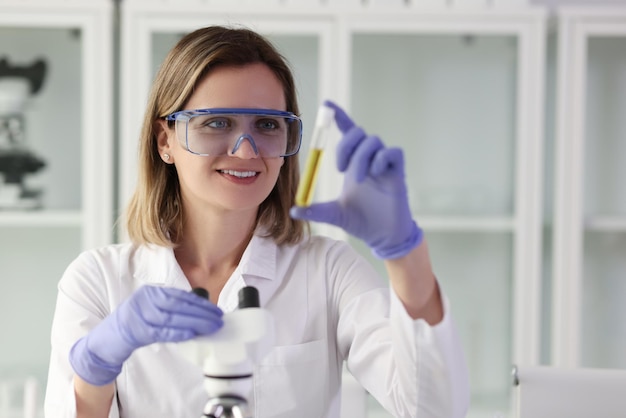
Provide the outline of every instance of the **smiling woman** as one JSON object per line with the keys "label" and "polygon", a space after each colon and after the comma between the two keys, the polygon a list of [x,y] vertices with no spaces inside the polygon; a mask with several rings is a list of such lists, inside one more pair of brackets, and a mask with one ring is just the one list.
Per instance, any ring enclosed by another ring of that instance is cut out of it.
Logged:
{"label": "smiling woman", "polygon": [[[289,139],[286,121],[274,124],[284,127],[270,134],[260,131],[261,122],[266,124],[271,114],[276,122],[278,116],[291,118],[296,123],[300,122],[296,115],[286,110],[284,89],[273,71],[263,63],[254,63],[242,66],[223,65],[209,71],[198,83],[189,99],[182,105],[183,109],[159,120],[156,135],[159,155],[166,153],[172,157],[167,163],[175,166],[183,208],[187,211],[197,211],[206,222],[211,222],[207,218],[214,211],[222,213],[223,209],[231,209],[239,212],[248,211],[247,221],[243,226],[247,234],[262,204],[274,189],[286,155],[293,155],[301,136],[299,124],[292,134],[292,147],[290,154],[283,152]],[[286,214],[294,199],[285,193],[289,200],[276,207],[277,213]],[[230,176],[229,171],[241,173],[254,172],[254,176]],[[217,109],[215,115],[209,115],[207,109]],[[297,159],[286,158],[294,163],[297,172]],[[174,127],[169,123],[172,119],[176,121]]]}
{"label": "smiling woman", "polygon": [[[258,291],[260,302],[273,318],[274,338],[265,358],[254,358],[253,387],[246,400],[254,417],[339,418],[343,363],[359,381],[392,415],[407,417],[465,417],[469,394],[466,368],[447,302],[432,272],[425,236],[410,214],[404,176],[403,153],[357,127],[343,109],[330,101],[335,123],[343,135],[337,149],[339,171],[344,172],[344,189],[338,200],[304,207],[293,207],[299,178],[298,155],[302,132],[292,75],[285,60],[266,39],[249,30],[215,26],[196,30],[183,38],[167,56],[154,82],[141,131],[139,180],[127,216],[131,242],[83,252],[67,269],[61,280],[52,331],[52,352],[46,402],[46,417],[145,417],[200,416],[209,399],[202,370],[186,360],[175,345],[169,344],[228,332],[228,315],[238,304],[239,290],[253,285]],[[308,220],[330,223],[363,240],[387,266],[388,283],[346,243],[307,233]],[[191,289],[205,288],[210,298],[198,298]]]}

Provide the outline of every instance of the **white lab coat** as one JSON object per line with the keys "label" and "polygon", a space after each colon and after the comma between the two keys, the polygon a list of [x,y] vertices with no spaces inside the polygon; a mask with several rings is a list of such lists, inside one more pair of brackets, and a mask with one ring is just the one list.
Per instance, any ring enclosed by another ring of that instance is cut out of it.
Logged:
{"label": "white lab coat", "polygon": [[[255,369],[252,405],[255,418],[339,418],[341,377],[344,359],[353,376],[395,417],[465,417],[469,398],[468,377],[462,352],[446,299],[444,321],[432,327],[422,320],[411,320],[396,296],[370,265],[345,242],[315,236],[294,246],[277,246],[271,239],[254,236],[235,270],[220,295],[218,305],[227,313],[237,307],[239,289],[247,285],[258,287],[262,307],[272,312],[275,322],[275,346]],[[52,327],[52,349],[45,405],[45,418],[75,417],[75,401],[68,353],[73,343],[96,325],[134,291],[142,285],[167,286],[190,290],[190,285],[176,260],[172,248],[118,244],[83,253],[69,266],[59,283],[58,299]],[[199,418],[207,399],[202,382],[202,369],[184,360],[175,344],[154,344],[136,350],[126,362],[115,383],[117,390],[110,416],[114,418]]]}

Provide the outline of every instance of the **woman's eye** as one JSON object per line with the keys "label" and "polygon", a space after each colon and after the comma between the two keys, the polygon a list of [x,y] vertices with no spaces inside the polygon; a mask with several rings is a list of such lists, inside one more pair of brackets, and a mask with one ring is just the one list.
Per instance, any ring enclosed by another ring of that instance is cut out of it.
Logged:
{"label": "woman's eye", "polygon": [[211,127],[211,128],[222,129],[228,127],[229,125],[228,121],[224,119],[213,119],[208,121],[205,125]]}
{"label": "woman's eye", "polygon": [[259,128],[266,130],[273,130],[278,128],[279,124],[275,120],[267,119],[263,119],[265,120],[260,120],[257,124]]}

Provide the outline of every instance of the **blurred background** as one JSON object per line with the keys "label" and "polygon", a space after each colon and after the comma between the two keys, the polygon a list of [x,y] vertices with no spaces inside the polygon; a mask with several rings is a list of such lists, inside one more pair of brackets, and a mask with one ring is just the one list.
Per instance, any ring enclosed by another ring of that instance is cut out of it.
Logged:
{"label": "blurred background", "polygon": [[[281,49],[295,73],[306,137],[299,158],[304,162],[318,102],[329,97],[343,105],[366,130],[405,150],[410,197],[416,220],[426,231],[436,273],[451,304],[470,367],[472,396],[471,417],[510,417],[511,411],[511,371],[513,364],[626,368],[626,314],[623,301],[626,291],[626,127],[626,0],[151,0],[0,0],[0,418],[41,417],[57,284],[65,268],[82,250],[126,240],[117,222],[134,187],[137,137],[151,80],[168,50],[188,31],[211,24],[245,25],[266,35]],[[329,150],[315,195],[318,201],[335,198],[341,183]],[[376,402],[357,390],[353,398],[362,417],[387,417]],[[315,231],[351,241],[384,274],[382,264],[360,243],[331,228],[316,226]]]}

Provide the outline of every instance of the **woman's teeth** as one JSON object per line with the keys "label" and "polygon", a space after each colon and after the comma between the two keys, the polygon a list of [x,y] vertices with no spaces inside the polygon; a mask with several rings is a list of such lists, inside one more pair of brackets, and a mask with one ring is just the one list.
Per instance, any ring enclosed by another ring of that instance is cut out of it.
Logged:
{"label": "woman's teeth", "polygon": [[241,178],[251,177],[256,175],[256,172],[252,171],[245,171],[225,170],[220,170],[220,172],[234,176]]}

